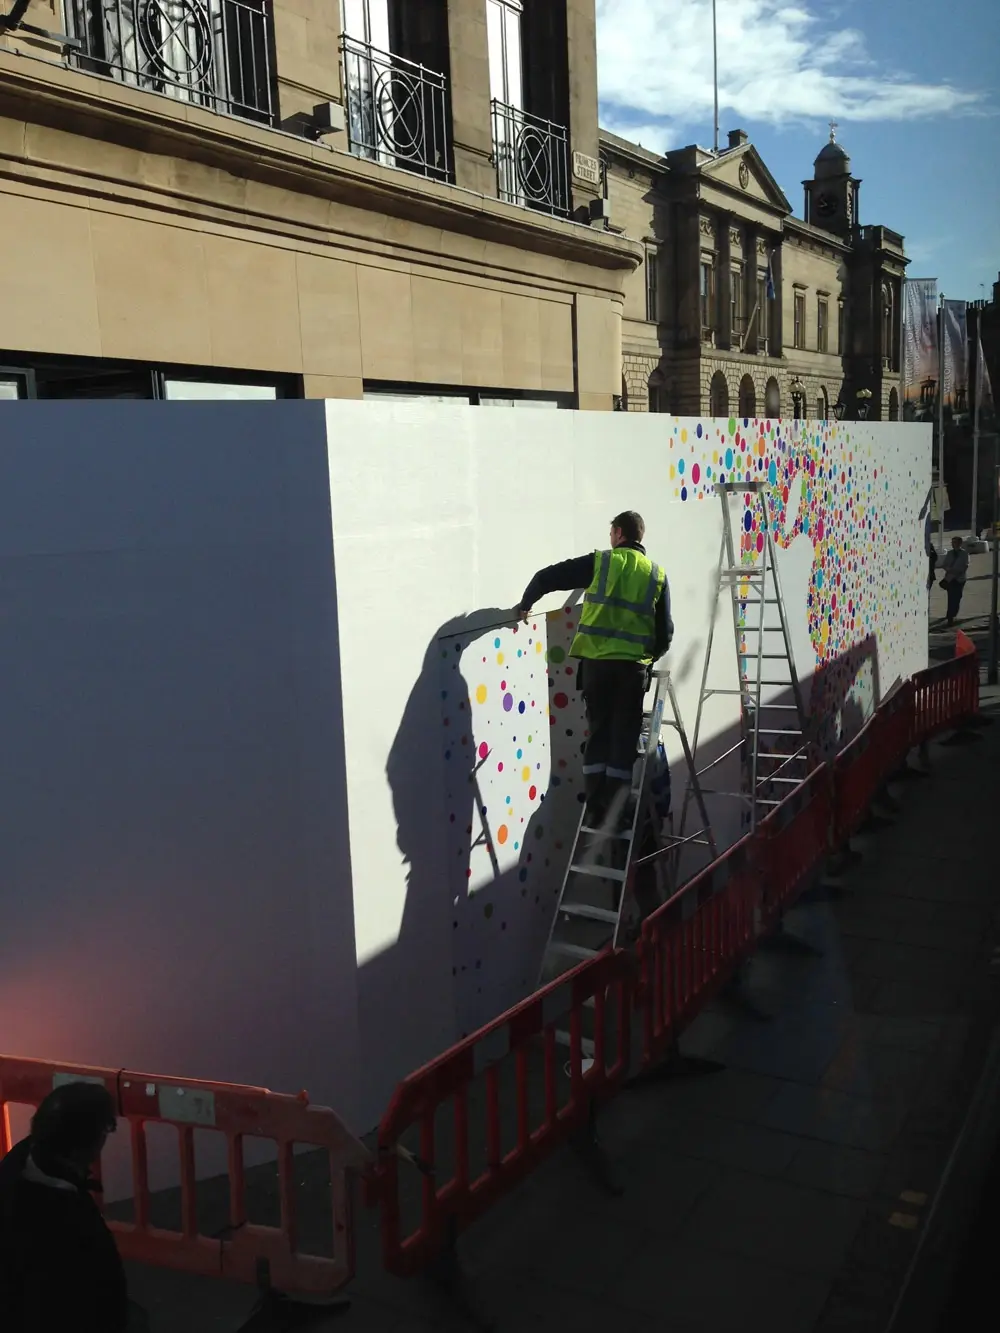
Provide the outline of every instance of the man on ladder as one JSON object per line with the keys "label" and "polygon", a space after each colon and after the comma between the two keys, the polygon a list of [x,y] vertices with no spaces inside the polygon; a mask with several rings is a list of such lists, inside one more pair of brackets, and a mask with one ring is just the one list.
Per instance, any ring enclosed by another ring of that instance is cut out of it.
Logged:
{"label": "man on ladder", "polygon": [[654,663],[668,651],[673,635],[668,582],[662,570],[648,558],[642,543],[645,532],[644,520],[635,511],[624,511],[611,520],[610,548],[558,563],[539,571],[528,585],[515,611],[525,622],[536,600],[553,592],[587,588],[578,629],[569,656],[579,659],[578,686],[584,697],[590,734],[585,747],[583,768],[589,825],[619,825],[628,821],[627,804],[643,721],[643,706]]}

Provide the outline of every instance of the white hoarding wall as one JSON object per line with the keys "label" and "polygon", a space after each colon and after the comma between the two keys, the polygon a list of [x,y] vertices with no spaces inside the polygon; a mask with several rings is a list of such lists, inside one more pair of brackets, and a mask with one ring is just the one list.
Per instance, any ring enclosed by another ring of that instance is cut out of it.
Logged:
{"label": "white hoarding wall", "polygon": [[[926,664],[925,559],[919,510],[930,484],[930,432],[921,426],[676,421],[672,418],[373,401],[354,403],[17,403],[0,415],[0,591],[4,613],[0,681],[5,868],[0,956],[0,1051],[23,1055],[267,1085],[330,1102],[359,1131],[373,1125],[398,1078],[533,988],[576,817],[584,723],[568,653],[579,594],[552,596],[516,627],[509,612],[537,568],[603,546],[613,513],[635,507],[646,517],[648,550],[670,576],[676,637],[668,659],[689,731],[693,728],[709,626],[717,618],[712,684],[731,688],[737,671],[730,610],[713,592],[722,514],[712,488],[722,477],[768,480],[776,503],[780,568],[797,665],[830,744],[856,727],[882,691]],[[731,745],[738,722],[734,697],[718,696],[705,711],[703,760]],[[739,807],[718,797],[711,816],[721,845],[740,833]],[[743,528],[741,559],[754,560],[759,533]],[[684,785],[673,745],[675,794]]]}
{"label": "white hoarding wall", "polygon": [[356,982],[325,426],[321,404],[95,403],[15,403],[0,421],[0,712],[3,848],[0,948],[0,1053],[272,1086],[356,1110]]}
{"label": "white hoarding wall", "polygon": [[[733,688],[737,673],[730,607],[714,598],[722,522],[717,481],[765,481],[774,513],[780,574],[797,668],[827,749],[852,733],[893,682],[926,665],[925,559],[919,511],[930,481],[930,433],[923,428],[878,424],[699,421],[650,416],[495,411],[427,403],[327,404],[359,978],[360,1049],[372,1053],[362,1100],[375,1110],[396,1078],[532,989],[568,851],[577,807],[583,719],[567,657],[578,597],[556,596],[539,605],[527,626],[512,624],[510,611],[536,569],[606,544],[610,517],[623,508],[639,509],[646,521],[648,551],[669,572],[676,634],[669,658],[687,728],[693,730],[709,627],[717,616],[710,685]],[[730,747],[738,733],[738,700],[719,695],[705,708],[701,762]],[[738,496],[733,509],[742,563],[755,564],[763,538],[752,512]],[[741,831],[738,803],[717,797],[709,804],[716,836],[724,846]],[[733,791],[740,775],[722,764],[715,786]],[[676,792],[684,783],[675,742],[670,748]]]}

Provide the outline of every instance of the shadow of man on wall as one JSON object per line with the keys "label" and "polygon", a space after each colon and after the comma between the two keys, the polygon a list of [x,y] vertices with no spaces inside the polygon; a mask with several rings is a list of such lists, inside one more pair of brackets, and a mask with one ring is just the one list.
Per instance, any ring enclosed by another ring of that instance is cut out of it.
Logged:
{"label": "shadow of man on wall", "polygon": [[[407,870],[406,896],[397,940],[363,966],[359,984],[365,1045],[378,1044],[377,1066],[390,1070],[386,1098],[398,1077],[436,1055],[534,989],[570,843],[553,825],[567,821],[568,807],[576,804],[582,730],[563,705],[563,678],[539,655],[536,710],[530,722],[549,751],[549,772],[538,771],[536,805],[501,844],[500,815],[489,799],[489,730],[478,736],[466,672],[485,654],[485,639],[512,632],[511,610],[491,607],[449,619],[432,636],[390,749],[386,767],[397,826],[396,841]],[[535,633],[545,642],[545,617],[535,620]],[[546,703],[560,696],[551,720],[545,716]]]}

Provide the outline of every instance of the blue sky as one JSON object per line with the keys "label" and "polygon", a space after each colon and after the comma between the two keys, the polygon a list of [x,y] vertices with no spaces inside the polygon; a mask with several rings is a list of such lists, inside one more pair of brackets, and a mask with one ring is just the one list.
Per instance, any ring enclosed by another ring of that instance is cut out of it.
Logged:
{"label": "blue sky", "polygon": [[[778,0],[718,0],[721,142],[730,128],[744,128],[801,217],[802,180],[812,175],[812,160],[829,135],[828,121],[839,122],[837,136],[851,155],[854,174],[862,179],[860,221],[888,226],[905,234],[912,277],[936,277],[946,296],[970,300],[989,295],[1000,270],[1000,0]],[[711,0],[597,0],[602,125],[655,151],[712,140]]]}

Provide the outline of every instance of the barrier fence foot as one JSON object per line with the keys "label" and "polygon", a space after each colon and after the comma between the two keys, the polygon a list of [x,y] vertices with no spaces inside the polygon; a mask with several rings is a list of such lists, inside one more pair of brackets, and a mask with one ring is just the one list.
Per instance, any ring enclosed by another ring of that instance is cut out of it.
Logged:
{"label": "barrier fence foot", "polygon": [[955,731],[952,735],[941,741],[942,746],[953,748],[980,742],[983,737],[980,729],[966,725]]}
{"label": "barrier fence foot", "polygon": [[926,779],[931,775],[926,767],[916,767],[907,760],[902,765],[892,776],[893,783],[902,783]]}
{"label": "barrier fence foot", "polygon": [[723,1072],[727,1067],[724,1063],[703,1057],[683,1055],[677,1047],[673,1047],[660,1062],[639,1072],[627,1081],[625,1085],[627,1089],[640,1089],[645,1085],[673,1079],[695,1078]]}
{"label": "barrier fence foot", "polygon": [[292,1330],[303,1329],[349,1313],[351,1306],[350,1300],[340,1299],[323,1303],[314,1303],[295,1300],[268,1288],[262,1294],[250,1318],[238,1328],[237,1333],[285,1333]]}
{"label": "barrier fence foot", "polygon": [[598,1136],[596,1105],[591,1101],[586,1123],[568,1140],[597,1188],[609,1197],[622,1197],[624,1189],[614,1180],[609,1159]]}
{"label": "barrier fence foot", "polygon": [[759,1022],[769,1022],[773,1019],[774,1014],[754,1000],[747,992],[745,985],[745,968],[741,968],[727,985],[722,989],[722,994],[726,1001],[748,1016]]}
{"label": "barrier fence foot", "polygon": [[428,1268],[428,1276],[459,1317],[481,1333],[494,1333],[494,1326],[475,1307],[470,1290],[468,1278],[462,1266],[457,1247],[457,1225],[454,1217],[448,1217],[445,1223],[446,1230],[445,1239],[441,1254]]}
{"label": "barrier fence foot", "polygon": [[772,934],[764,938],[761,943],[790,953],[817,958],[824,956],[824,951],[797,934],[788,930],[786,924],[783,919]]}

